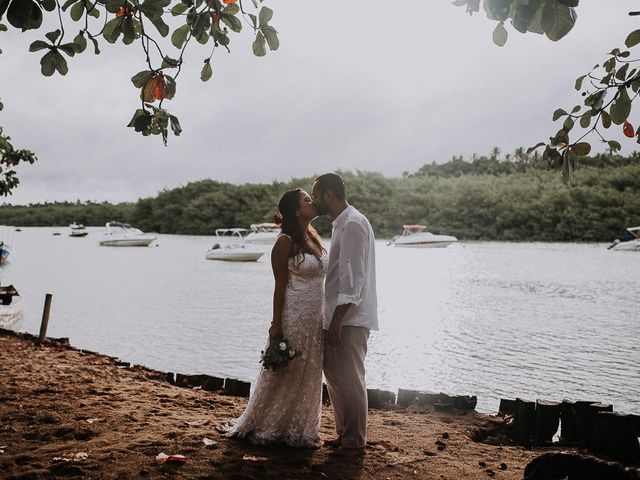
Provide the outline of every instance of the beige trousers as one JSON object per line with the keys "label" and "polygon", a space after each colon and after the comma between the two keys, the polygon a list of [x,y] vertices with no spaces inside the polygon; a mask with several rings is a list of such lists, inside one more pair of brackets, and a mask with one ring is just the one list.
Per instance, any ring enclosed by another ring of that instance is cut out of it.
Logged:
{"label": "beige trousers", "polygon": [[364,448],[366,443],[368,405],[365,378],[364,360],[367,352],[367,343],[369,335],[369,329],[363,327],[349,326],[343,326],[341,336],[341,344],[335,347],[325,341],[324,358],[324,372],[331,403],[333,408],[337,434],[342,438],[342,446],[349,448]]}

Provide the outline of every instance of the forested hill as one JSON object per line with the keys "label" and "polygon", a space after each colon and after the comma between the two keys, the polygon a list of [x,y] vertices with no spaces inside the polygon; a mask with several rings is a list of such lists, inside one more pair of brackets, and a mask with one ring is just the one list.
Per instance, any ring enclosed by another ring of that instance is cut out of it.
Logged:
{"label": "forested hill", "polygon": [[[640,155],[625,157],[602,155],[585,159],[575,174],[573,186],[563,185],[559,172],[548,170],[538,157],[528,157],[520,152],[500,158],[497,149],[491,155],[469,159],[455,158],[445,164],[426,164],[413,174],[406,173],[400,178],[389,178],[374,172],[343,172],[350,202],[369,217],[378,237],[385,238],[401,233],[403,223],[423,223],[433,232],[450,234],[462,239],[529,241],[610,241],[626,226],[640,225]],[[162,233],[211,234],[218,227],[247,227],[252,223],[271,221],[279,198],[284,191],[299,186],[310,191],[315,175],[286,182],[235,185],[211,180],[203,180],[161,192],[155,197],[142,199],[135,203],[113,205],[105,203],[51,203],[22,206],[0,206],[0,224],[20,226],[65,226],[75,221],[89,225],[101,225],[110,220],[126,221],[144,230]],[[327,236],[331,224],[326,218],[315,222],[317,228]]]}

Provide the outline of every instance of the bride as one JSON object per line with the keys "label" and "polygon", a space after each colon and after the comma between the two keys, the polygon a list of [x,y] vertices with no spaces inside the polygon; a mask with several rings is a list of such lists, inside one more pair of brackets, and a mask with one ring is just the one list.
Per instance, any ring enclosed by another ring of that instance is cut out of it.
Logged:
{"label": "bride", "polygon": [[298,188],[285,193],[278,204],[282,219],[282,232],[276,240],[271,256],[272,268],[275,279],[275,287],[273,299],[273,318],[269,332],[270,337],[281,335],[299,352],[286,367],[275,371],[262,368],[259,374],[246,409],[242,415],[225,426],[226,436],[244,438],[258,444],[282,443],[296,447],[316,447],[320,446],[319,433],[321,409],[323,350],[323,336],[322,327],[325,271],[328,257],[317,233],[310,223],[317,215],[308,193]]}

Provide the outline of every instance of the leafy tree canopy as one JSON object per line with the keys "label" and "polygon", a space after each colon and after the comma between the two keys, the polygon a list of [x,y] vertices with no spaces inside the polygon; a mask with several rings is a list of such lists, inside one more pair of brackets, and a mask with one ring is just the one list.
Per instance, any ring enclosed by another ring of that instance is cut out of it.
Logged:
{"label": "leafy tree canopy", "polygon": [[[205,82],[212,77],[212,56],[219,47],[229,52],[232,36],[247,30],[255,37],[251,47],[257,57],[279,48],[278,32],[271,23],[273,11],[258,0],[184,0],[0,0],[0,32],[13,28],[23,31],[40,29],[55,22],[57,27],[29,45],[29,51],[40,55],[41,73],[46,76],[66,75],[69,69],[68,60],[89,51],[99,55],[101,42],[121,43],[123,48],[133,44],[140,44],[146,68],[131,76],[132,86],[140,91],[140,104],[135,110],[128,126],[145,136],[160,135],[166,145],[169,131],[178,136],[182,131],[179,119],[165,108],[164,102],[175,97],[186,49],[195,42],[211,46],[210,54],[203,62],[199,77]],[[541,142],[535,147],[546,146],[543,156],[551,165],[561,167],[567,179],[578,157],[589,153],[592,146],[581,137],[574,141],[569,139],[577,122],[588,134],[593,132],[605,140],[598,126],[622,125],[626,136],[640,138],[640,129],[636,132],[627,121],[633,101],[640,87],[640,73],[630,67],[629,51],[614,49],[606,62],[578,80],[576,87],[585,97],[583,106],[576,106],[569,112],[557,110],[553,119],[564,119],[562,127],[548,142]],[[559,40],[569,33],[576,23],[578,0],[454,0],[454,5],[465,8],[470,13],[479,12],[481,7],[488,18],[497,22],[492,38],[497,45],[504,46],[509,35],[506,26],[509,22],[516,31],[543,34],[552,41]],[[21,162],[33,162],[37,158],[28,150],[16,150],[0,130],[2,162],[13,166]],[[19,183],[14,171],[0,171],[0,193],[6,195]],[[627,43],[628,49],[640,43],[640,30],[630,33]],[[614,151],[620,148],[618,142],[610,141],[608,146]]]}

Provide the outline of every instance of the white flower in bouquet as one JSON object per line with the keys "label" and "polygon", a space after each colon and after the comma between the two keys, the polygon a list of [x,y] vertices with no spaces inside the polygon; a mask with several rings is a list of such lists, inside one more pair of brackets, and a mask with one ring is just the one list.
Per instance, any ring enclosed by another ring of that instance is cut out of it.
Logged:
{"label": "white flower in bouquet", "polygon": [[280,350],[284,351],[288,348],[286,343],[284,342],[280,342],[279,345]]}

